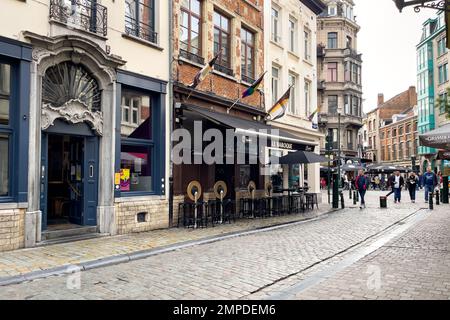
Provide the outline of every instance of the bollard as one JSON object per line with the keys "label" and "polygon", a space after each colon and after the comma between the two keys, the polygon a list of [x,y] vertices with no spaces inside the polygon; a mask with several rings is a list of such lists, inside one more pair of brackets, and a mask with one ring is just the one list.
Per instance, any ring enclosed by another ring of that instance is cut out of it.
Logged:
{"label": "bollard", "polygon": [[440,195],[439,190],[436,190],[436,205],[440,205]]}
{"label": "bollard", "polygon": [[387,197],[385,196],[380,196],[380,208],[387,208]]}
{"label": "bollard", "polygon": [[340,193],[341,201],[341,208],[344,209],[345,207],[344,196],[342,192]]}
{"label": "bollard", "polygon": [[429,192],[429,209],[432,210],[434,209],[433,202],[433,192]]}
{"label": "bollard", "polygon": [[352,199],[352,190],[353,189],[349,188],[349,199]]}
{"label": "bollard", "polygon": [[440,201],[443,205],[444,201],[444,194],[443,189],[440,189]]}
{"label": "bollard", "polygon": [[357,196],[356,195],[357,191],[355,189],[353,197],[353,204],[356,205],[357,203]]}

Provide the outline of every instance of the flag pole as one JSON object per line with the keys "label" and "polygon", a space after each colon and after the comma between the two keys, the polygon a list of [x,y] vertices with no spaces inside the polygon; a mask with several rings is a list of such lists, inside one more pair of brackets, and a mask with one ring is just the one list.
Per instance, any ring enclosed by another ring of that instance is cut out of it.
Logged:
{"label": "flag pole", "polygon": [[230,110],[239,102],[241,98],[239,97],[232,105],[231,107],[227,109],[227,114],[229,114]]}

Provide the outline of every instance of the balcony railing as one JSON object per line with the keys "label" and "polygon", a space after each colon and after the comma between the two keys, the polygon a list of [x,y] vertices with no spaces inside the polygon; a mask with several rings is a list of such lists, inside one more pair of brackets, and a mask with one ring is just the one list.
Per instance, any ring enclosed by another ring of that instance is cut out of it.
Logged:
{"label": "balcony railing", "polygon": [[317,48],[317,56],[318,58],[322,58],[325,57],[326,52],[325,50],[325,46],[321,45],[318,45]]}
{"label": "balcony railing", "polygon": [[186,59],[199,64],[203,65],[205,62],[204,58],[198,55],[192,53],[183,49],[180,49],[180,56]]}
{"label": "balcony railing", "polygon": [[233,76],[233,70],[230,68],[226,66],[221,65],[217,63],[214,65],[214,69],[220,72],[228,75]]}
{"label": "balcony railing", "polygon": [[137,20],[133,17],[126,15],[125,18],[125,33],[132,36],[137,37],[146,41],[156,44],[158,41],[158,33],[153,30],[153,28],[149,25]]}
{"label": "balcony railing", "polygon": [[103,36],[107,36],[107,8],[97,3],[96,0],[73,0],[69,1],[59,0],[50,0],[50,18],[54,20],[68,25],[69,26],[87,31]]}
{"label": "balcony railing", "polygon": [[242,74],[242,81],[247,82],[245,83],[253,84],[255,81],[256,80],[252,77],[250,77],[246,75]]}

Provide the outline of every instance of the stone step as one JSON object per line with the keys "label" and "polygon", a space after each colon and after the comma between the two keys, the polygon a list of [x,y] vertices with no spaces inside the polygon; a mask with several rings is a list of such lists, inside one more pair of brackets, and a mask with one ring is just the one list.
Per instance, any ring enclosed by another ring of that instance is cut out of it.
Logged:
{"label": "stone step", "polygon": [[61,237],[47,240],[43,240],[36,245],[38,246],[42,246],[54,244],[58,244],[72,242],[91,239],[98,238],[106,236],[109,234],[89,233],[87,234],[83,234],[81,235],[71,236]]}
{"label": "stone step", "polygon": [[88,234],[96,234],[97,232],[97,226],[88,226],[84,227],[74,228],[67,229],[47,231],[42,232],[42,241],[43,241],[62,238],[69,237],[80,236]]}

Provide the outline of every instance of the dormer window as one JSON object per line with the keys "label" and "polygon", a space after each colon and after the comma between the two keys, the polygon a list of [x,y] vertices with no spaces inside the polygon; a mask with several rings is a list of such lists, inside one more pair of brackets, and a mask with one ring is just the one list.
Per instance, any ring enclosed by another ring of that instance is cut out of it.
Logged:
{"label": "dormer window", "polygon": [[328,15],[331,16],[335,16],[337,13],[337,7],[334,3],[332,6],[331,4],[328,8]]}

